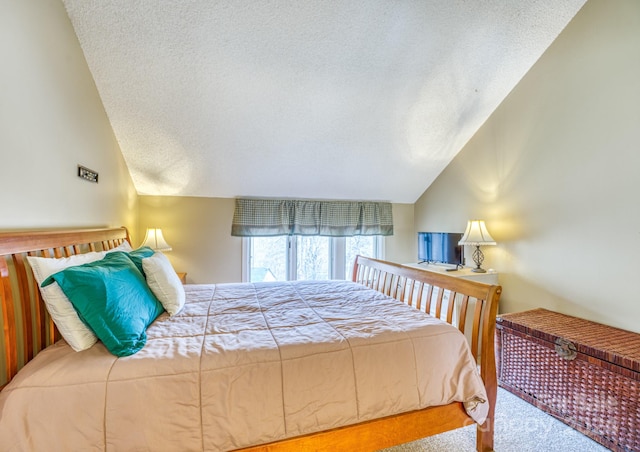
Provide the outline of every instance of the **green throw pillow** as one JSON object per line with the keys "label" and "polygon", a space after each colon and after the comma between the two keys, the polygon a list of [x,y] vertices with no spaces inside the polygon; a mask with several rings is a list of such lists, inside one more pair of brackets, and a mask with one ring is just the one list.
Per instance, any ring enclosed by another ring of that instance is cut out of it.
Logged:
{"label": "green throw pillow", "polygon": [[145,275],[142,264],[142,259],[150,257],[156,253],[149,247],[142,247],[131,251],[127,253],[128,256],[142,274]]}
{"label": "green throw pillow", "polygon": [[43,288],[55,280],[69,299],[80,317],[104,344],[109,351],[117,356],[128,356],[140,350],[146,343],[146,329],[163,311],[163,307],[148,287],[144,277],[125,252],[114,252],[106,255],[104,259],[86,264],[67,268],[50,276],[42,284]]}

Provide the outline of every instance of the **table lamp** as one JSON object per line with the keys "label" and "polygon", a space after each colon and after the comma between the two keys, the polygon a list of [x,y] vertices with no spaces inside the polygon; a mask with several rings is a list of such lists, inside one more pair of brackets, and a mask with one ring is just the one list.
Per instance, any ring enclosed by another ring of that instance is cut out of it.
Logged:
{"label": "table lamp", "polygon": [[486,245],[496,245],[495,241],[488,232],[485,225],[484,220],[470,220],[467,225],[466,230],[462,238],[458,244],[463,245],[475,246],[477,248],[473,251],[472,258],[477,267],[472,269],[473,272],[483,273],[487,271],[483,269],[482,270],[481,265],[484,259],[484,256],[479,246]]}

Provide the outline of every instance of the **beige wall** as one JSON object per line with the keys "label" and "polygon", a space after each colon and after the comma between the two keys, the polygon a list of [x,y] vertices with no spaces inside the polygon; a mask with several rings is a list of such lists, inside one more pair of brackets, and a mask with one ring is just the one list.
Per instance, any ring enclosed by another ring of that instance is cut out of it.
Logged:
{"label": "beige wall", "polygon": [[[231,236],[231,225],[235,203],[234,199],[225,198],[148,196],[139,196],[139,236],[141,242],[147,227],[160,227],[167,242],[172,246],[172,251],[166,253],[177,272],[187,272],[187,282],[195,283],[239,282],[242,278],[242,239]],[[134,243],[135,247],[141,243]]]}
{"label": "beige wall", "polygon": [[[162,227],[164,237],[173,249],[166,253],[176,270],[180,272],[187,272],[188,283],[238,282],[242,280],[242,239],[231,235],[231,226],[235,202],[232,198],[139,196],[139,223],[138,236],[140,240],[133,245],[139,245],[147,227]],[[414,260],[413,239],[413,205],[403,204],[393,204],[393,210],[395,235],[386,239],[385,248],[387,259],[403,262]]]}
{"label": "beige wall", "polygon": [[385,259],[393,262],[404,263],[415,262],[417,258],[416,244],[417,242],[414,224],[414,204],[393,204],[392,208],[394,223],[394,235],[385,238]]}
{"label": "beige wall", "polygon": [[[136,227],[136,193],[70,21],[60,0],[5,0],[0,3],[0,183],[3,195],[0,230],[51,227],[128,226],[132,232]],[[90,183],[77,177],[78,163],[99,172],[99,184]]]}
{"label": "beige wall", "polygon": [[417,202],[415,216],[417,229],[462,229],[469,218],[484,218],[499,246],[484,248],[487,259],[484,266],[497,268],[504,290],[501,312],[509,312],[544,307],[640,332],[640,307],[637,290],[637,259],[640,254],[640,97],[640,3],[636,0],[589,0],[565,30],[456,158]]}

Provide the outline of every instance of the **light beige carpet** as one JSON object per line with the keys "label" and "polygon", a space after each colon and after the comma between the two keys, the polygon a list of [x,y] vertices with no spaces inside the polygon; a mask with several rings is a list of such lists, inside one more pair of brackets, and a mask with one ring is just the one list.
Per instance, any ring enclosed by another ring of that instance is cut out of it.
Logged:
{"label": "light beige carpet", "polygon": [[[609,450],[563,423],[503,389],[499,388],[496,409],[496,429],[494,442],[495,452],[600,452]],[[385,452],[475,452],[475,426],[470,426],[400,446],[385,449]]]}

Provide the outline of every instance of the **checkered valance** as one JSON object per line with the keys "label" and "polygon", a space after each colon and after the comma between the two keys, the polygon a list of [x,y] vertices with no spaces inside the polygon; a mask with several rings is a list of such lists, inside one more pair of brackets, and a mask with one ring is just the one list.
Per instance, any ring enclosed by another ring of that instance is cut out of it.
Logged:
{"label": "checkered valance", "polygon": [[275,199],[241,199],[236,199],[231,236],[267,236],[290,235],[348,236],[365,235],[393,235],[392,205],[388,202],[344,201],[279,200]]}

